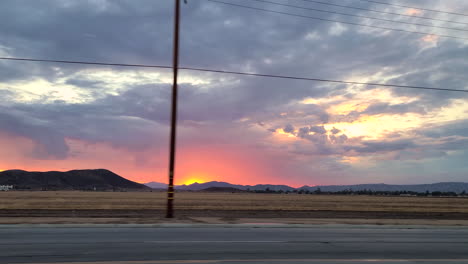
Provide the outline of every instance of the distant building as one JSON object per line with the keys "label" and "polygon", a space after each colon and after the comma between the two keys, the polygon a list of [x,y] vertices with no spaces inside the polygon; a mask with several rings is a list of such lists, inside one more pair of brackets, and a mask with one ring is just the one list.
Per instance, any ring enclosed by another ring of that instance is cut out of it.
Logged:
{"label": "distant building", "polygon": [[13,189],[13,185],[0,185],[0,191],[9,191],[9,190]]}

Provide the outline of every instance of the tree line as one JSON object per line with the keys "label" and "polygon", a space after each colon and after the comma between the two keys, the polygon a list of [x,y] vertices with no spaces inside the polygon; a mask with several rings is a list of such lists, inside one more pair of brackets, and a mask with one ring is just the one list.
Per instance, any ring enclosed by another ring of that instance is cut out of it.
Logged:
{"label": "tree line", "polygon": [[382,196],[408,196],[431,197],[452,197],[467,196],[467,192],[463,191],[459,193],[454,192],[450,192],[432,191],[434,192],[427,191],[423,192],[405,191],[375,191],[366,189],[360,190],[344,189],[346,190],[330,192],[332,191],[323,191],[319,188],[313,191],[302,189],[289,191],[279,190],[272,190],[269,188],[262,190],[253,190],[247,189],[247,192],[254,193],[265,193],[288,194],[300,194],[323,195],[359,195]]}

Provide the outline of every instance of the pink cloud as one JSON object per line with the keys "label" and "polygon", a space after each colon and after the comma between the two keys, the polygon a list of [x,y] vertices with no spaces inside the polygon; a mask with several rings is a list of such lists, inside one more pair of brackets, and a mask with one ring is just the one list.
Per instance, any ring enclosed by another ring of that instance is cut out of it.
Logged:
{"label": "pink cloud", "polygon": [[413,16],[414,15],[418,15],[418,16],[423,14],[423,12],[421,10],[412,8],[410,8],[406,10],[405,13],[405,14]]}
{"label": "pink cloud", "polygon": [[423,37],[420,39],[424,42],[431,43],[437,43],[439,39],[439,36],[433,35],[427,35]]}

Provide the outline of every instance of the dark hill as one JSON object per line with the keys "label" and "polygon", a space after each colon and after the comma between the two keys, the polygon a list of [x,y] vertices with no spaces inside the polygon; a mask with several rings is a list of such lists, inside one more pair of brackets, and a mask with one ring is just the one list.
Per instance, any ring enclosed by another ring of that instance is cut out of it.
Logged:
{"label": "dark hill", "polygon": [[233,193],[246,192],[246,191],[240,189],[229,187],[210,187],[205,189],[199,190],[202,192],[229,192]]}
{"label": "dark hill", "polygon": [[147,186],[128,180],[108,170],[102,169],[98,169],[94,170],[74,170],[66,172],[51,171],[47,172],[31,172],[20,170],[11,170],[0,172],[0,185],[13,185],[15,189],[44,190],[128,190],[144,190],[149,189]]}

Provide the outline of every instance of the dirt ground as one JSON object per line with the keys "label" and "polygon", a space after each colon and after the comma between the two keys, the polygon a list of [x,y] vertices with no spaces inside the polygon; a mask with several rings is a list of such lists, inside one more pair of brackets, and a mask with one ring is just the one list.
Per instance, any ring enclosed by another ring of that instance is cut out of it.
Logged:
{"label": "dirt ground", "polygon": [[[468,225],[468,198],[402,197],[352,196],[328,195],[266,194],[180,192],[176,193],[175,208],[176,219],[170,221],[176,223],[263,223],[322,224],[326,223],[377,224],[397,224]],[[77,191],[35,192],[9,191],[11,192],[0,192],[0,224],[27,223],[166,223],[165,214],[166,194],[162,192],[81,192]]]}

